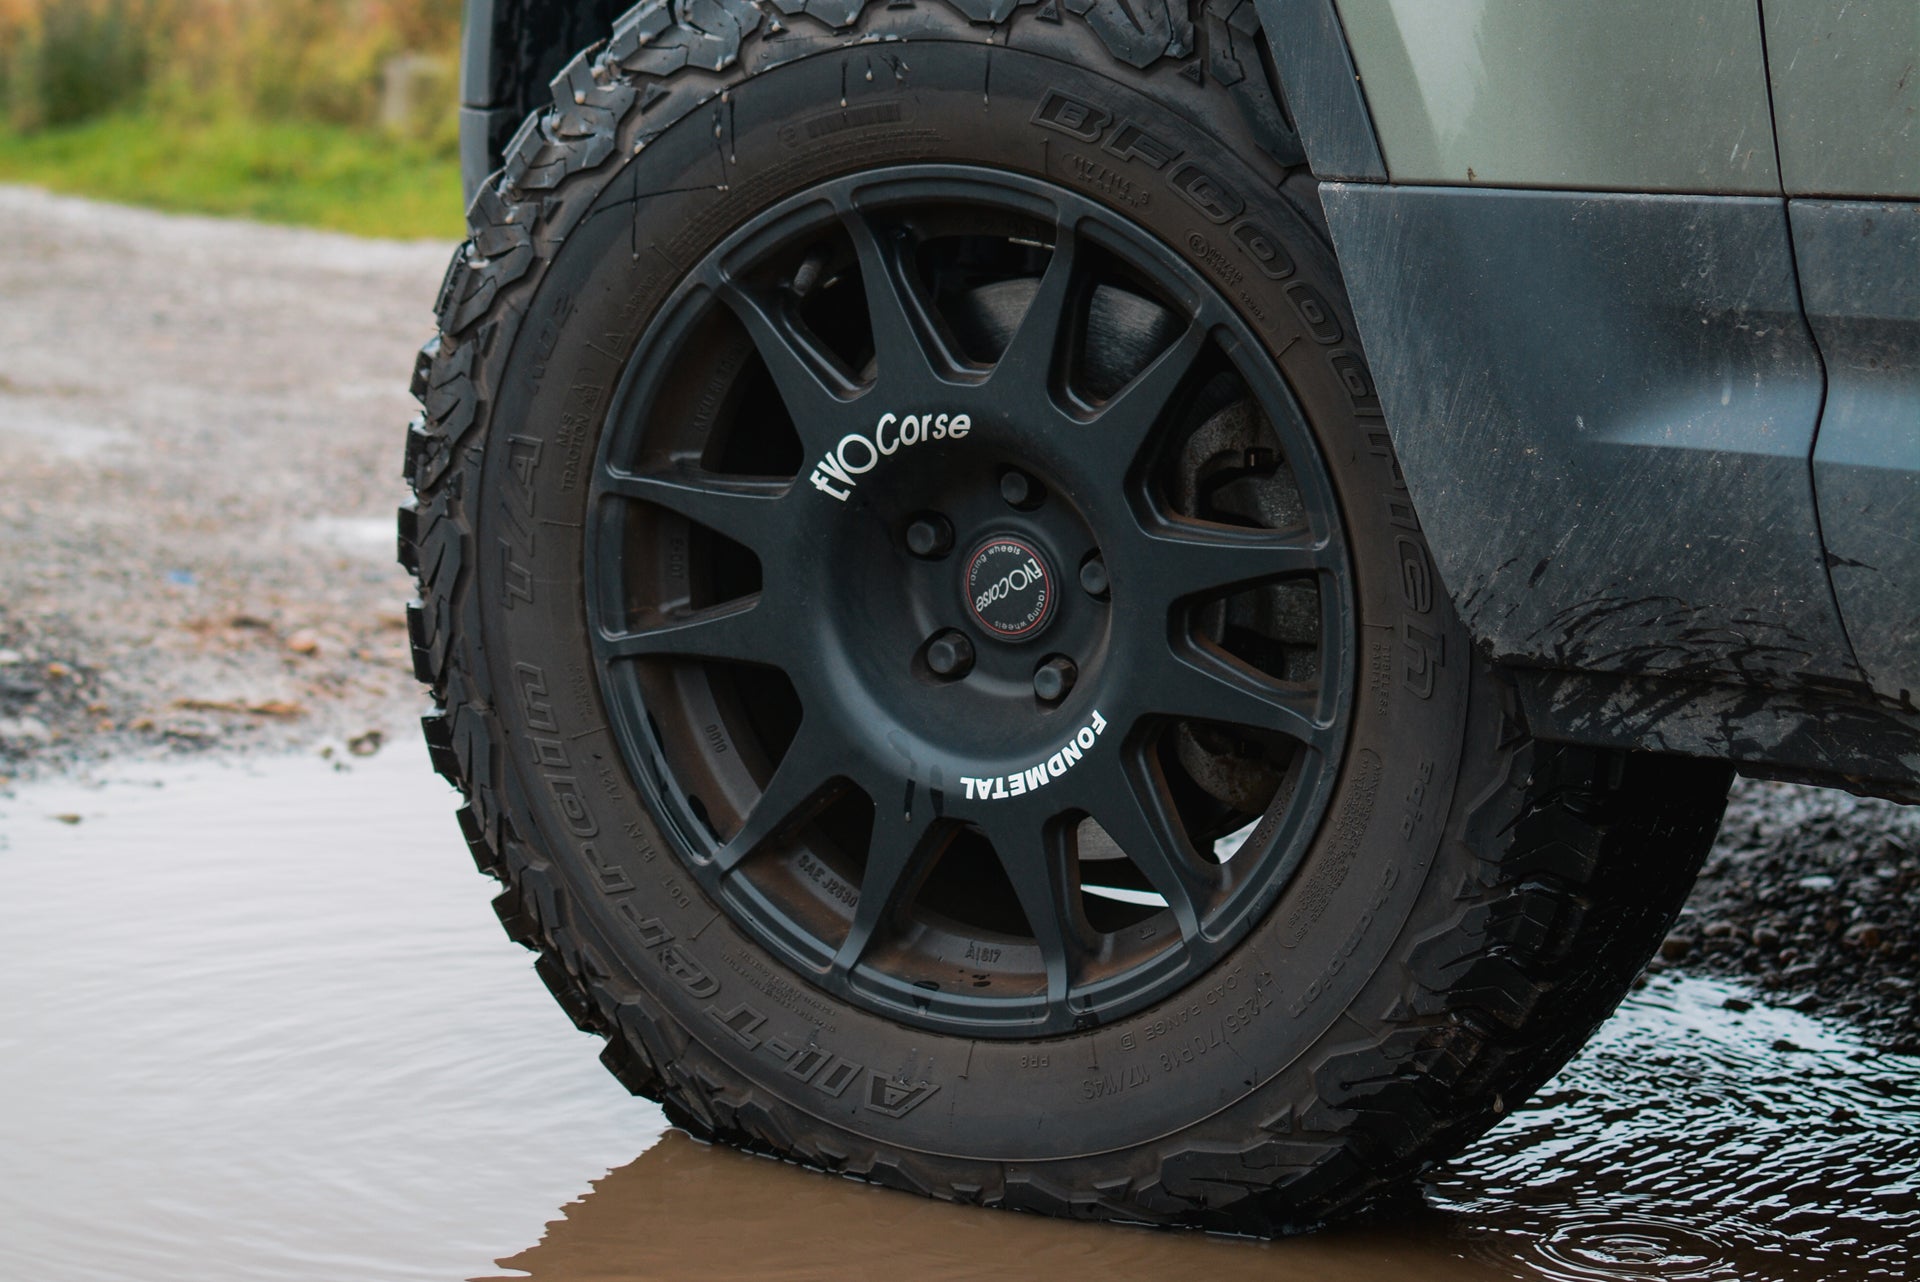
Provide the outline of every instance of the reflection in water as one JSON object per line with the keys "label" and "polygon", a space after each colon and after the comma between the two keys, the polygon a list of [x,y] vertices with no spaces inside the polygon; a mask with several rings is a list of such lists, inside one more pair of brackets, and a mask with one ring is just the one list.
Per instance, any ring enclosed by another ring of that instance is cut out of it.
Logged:
{"label": "reflection in water", "polygon": [[24,1282],[457,1279],[535,1238],[556,1205],[657,1138],[665,1119],[609,1079],[531,971],[530,954],[504,940],[450,818],[451,796],[410,744],[338,773],[317,759],[275,760],[256,768],[122,768],[147,786],[37,785],[0,800],[0,895],[9,907],[0,982],[0,1278]]}
{"label": "reflection in water", "polygon": [[751,1279],[755,1282],[971,1282],[991,1278],[1059,1280],[1160,1277],[1228,1282],[1392,1282],[1396,1279],[1473,1280],[1509,1277],[1507,1270],[1464,1256],[1436,1216],[1420,1214],[1386,1224],[1343,1228],[1303,1238],[1266,1242],[1046,1219],[1038,1216],[954,1207],[699,1143],[675,1131],[654,1149],[594,1184],[591,1194],[566,1208],[537,1247],[498,1262],[503,1270],[524,1271],[539,1282],[680,1282],[692,1279]]}
{"label": "reflection in water", "polygon": [[1265,1244],[951,1208],[661,1134],[660,1113],[612,1084],[496,927],[421,752],[403,748],[339,774],[315,760],[128,771],[165,786],[38,785],[0,802],[0,865],[9,905],[8,958],[0,967],[0,1276],[49,1281],[134,1278],[445,1279],[530,1275],[545,1282],[902,1278],[1205,1276],[1211,1279],[1688,1279],[1911,1278],[1920,1272],[1920,1062],[1872,1053],[1844,1033],[1790,1012],[1726,1010],[1735,988],[1704,981],[1660,981],[1634,998],[1542,1096],[1425,1184],[1423,1207],[1306,1238]]}
{"label": "reflection in water", "polygon": [[946,1207],[698,1144],[677,1134],[605,1179],[554,1223],[540,1245],[499,1263],[545,1282],[677,1279],[968,1279],[991,1276],[1196,1276],[1219,1279],[1553,1279],[1559,1282],[1659,1279],[1677,1282],[1748,1282],[1760,1279],[1908,1279],[1920,1269],[1920,1063],[1875,1054],[1793,1012],[1727,1012],[1728,985],[1690,980],[1659,982],[1634,999],[1540,1098],[1424,1185],[1426,1208],[1293,1241],[1261,1243],[1079,1224]]}

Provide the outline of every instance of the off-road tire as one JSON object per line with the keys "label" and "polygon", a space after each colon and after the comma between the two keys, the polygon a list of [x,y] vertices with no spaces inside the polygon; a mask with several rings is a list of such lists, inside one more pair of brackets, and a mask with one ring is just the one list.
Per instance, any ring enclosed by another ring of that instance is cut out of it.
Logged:
{"label": "off-road tire", "polygon": [[[1563,1064],[1612,1010],[1671,922],[1718,824],[1730,773],[1721,765],[1535,743],[1499,675],[1476,662],[1438,584],[1393,460],[1302,159],[1274,94],[1251,0],[1211,0],[1193,10],[1112,0],[656,1],[638,6],[555,78],[553,107],[527,120],[476,201],[438,301],[439,334],[420,353],[404,471],[417,496],[400,514],[400,556],[420,588],[409,614],[415,668],[437,703],[424,725],[435,765],[466,797],[458,819],[480,869],[504,883],[497,912],[577,1026],[604,1037],[608,1069],[691,1131],[936,1198],[1061,1214],[1265,1232],[1310,1226],[1412,1176],[1491,1126]],[[901,1025],[817,991],[744,933],[688,876],[638,794],[586,656],[580,504],[612,382],[659,302],[697,251],[784,193],[867,164],[953,159],[1038,174],[1138,219],[1227,293],[1280,365],[1338,479],[1360,600],[1355,691],[1341,777],[1309,856],[1233,954],[1174,996],[1100,1026],[1032,1041],[958,1037]],[[1105,132],[1139,122],[1132,150]],[[1036,122],[1051,90],[1071,105]]]}

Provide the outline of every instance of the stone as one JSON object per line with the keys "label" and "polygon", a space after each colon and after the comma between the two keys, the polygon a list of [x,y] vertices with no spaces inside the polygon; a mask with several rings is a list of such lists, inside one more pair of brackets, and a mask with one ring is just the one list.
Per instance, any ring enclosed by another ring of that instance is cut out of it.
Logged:
{"label": "stone", "polygon": [[1843,937],[1844,942],[1850,946],[1865,949],[1877,949],[1883,941],[1884,933],[1879,925],[1869,922],[1859,922],[1848,927]]}
{"label": "stone", "polygon": [[43,744],[51,741],[52,733],[47,724],[35,717],[25,716],[13,718],[0,718],[0,744]]}
{"label": "stone", "polygon": [[1660,956],[1667,961],[1680,961],[1687,957],[1694,949],[1694,940],[1680,935],[1669,935],[1663,941],[1660,947]]}

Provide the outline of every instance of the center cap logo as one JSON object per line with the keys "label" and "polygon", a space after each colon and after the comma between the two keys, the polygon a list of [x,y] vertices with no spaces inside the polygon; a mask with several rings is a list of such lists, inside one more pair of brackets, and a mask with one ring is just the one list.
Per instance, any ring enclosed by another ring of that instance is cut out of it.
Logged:
{"label": "center cap logo", "polygon": [[966,590],[970,609],[976,621],[992,634],[1012,641],[1036,634],[1050,621],[1056,604],[1055,582],[1050,568],[1039,552],[1028,543],[1012,537],[997,536],[980,545],[966,562]]}

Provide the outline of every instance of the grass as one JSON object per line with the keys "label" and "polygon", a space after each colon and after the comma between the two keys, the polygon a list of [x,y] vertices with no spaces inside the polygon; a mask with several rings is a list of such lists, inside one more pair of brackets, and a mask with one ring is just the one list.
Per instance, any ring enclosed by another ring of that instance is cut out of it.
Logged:
{"label": "grass", "polygon": [[22,135],[0,129],[0,181],[32,184],[60,192],[174,211],[250,218],[380,237],[458,239],[464,235],[463,202],[456,158],[422,143],[395,139],[376,132],[324,124],[217,119],[199,121],[147,112],[108,116],[78,125]]}

